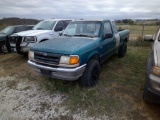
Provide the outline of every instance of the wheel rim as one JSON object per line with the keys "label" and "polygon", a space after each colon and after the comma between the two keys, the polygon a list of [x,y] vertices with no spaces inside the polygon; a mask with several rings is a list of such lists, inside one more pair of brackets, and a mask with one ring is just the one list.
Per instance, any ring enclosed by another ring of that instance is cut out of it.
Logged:
{"label": "wheel rim", "polygon": [[5,53],[7,52],[7,48],[6,45],[2,45],[1,48],[2,52]]}
{"label": "wheel rim", "polygon": [[97,81],[99,77],[99,74],[98,67],[94,67],[92,71],[91,80],[92,78],[92,82],[94,85]]}

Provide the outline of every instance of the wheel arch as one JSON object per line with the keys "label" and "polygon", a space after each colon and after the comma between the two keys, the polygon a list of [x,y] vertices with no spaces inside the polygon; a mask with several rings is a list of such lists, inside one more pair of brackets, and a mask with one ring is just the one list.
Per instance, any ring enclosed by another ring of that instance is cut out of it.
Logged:
{"label": "wheel arch", "polygon": [[45,39],[41,39],[39,42],[39,43],[49,40],[48,38],[43,38]]}
{"label": "wheel arch", "polygon": [[100,63],[101,59],[100,61],[100,57],[98,53],[96,52],[93,53],[88,56],[87,62],[87,64],[90,60],[95,59]]}

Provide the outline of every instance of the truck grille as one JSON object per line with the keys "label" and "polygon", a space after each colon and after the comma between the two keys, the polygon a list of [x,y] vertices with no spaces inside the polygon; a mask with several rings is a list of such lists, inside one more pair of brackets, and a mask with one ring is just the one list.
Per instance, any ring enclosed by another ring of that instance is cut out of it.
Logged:
{"label": "truck grille", "polygon": [[18,37],[9,37],[9,39],[10,43],[15,44]]}
{"label": "truck grille", "polygon": [[36,64],[37,63],[45,65],[58,65],[59,63],[59,62],[61,55],[57,54],[50,53],[40,52],[35,51],[34,56]]}
{"label": "truck grille", "polygon": [[17,40],[17,39],[22,40],[22,37],[18,36],[13,36],[15,37],[10,36],[9,39],[9,40],[11,44],[16,44]]}

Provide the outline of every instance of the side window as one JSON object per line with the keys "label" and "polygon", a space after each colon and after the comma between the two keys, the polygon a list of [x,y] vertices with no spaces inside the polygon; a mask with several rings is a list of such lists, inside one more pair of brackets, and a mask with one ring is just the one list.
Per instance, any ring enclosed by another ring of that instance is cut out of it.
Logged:
{"label": "side window", "polygon": [[104,36],[106,33],[112,33],[111,24],[109,22],[105,22],[107,23],[104,23],[104,34],[103,32]]}
{"label": "side window", "polygon": [[24,30],[26,30],[24,26],[21,26],[16,28],[16,32],[26,31]]}
{"label": "side window", "polygon": [[115,22],[112,21],[113,29],[114,33],[117,33],[118,32],[116,26]]}
{"label": "side window", "polygon": [[64,30],[64,25],[63,21],[59,21],[56,25],[55,29],[57,29],[59,27],[63,27]]}

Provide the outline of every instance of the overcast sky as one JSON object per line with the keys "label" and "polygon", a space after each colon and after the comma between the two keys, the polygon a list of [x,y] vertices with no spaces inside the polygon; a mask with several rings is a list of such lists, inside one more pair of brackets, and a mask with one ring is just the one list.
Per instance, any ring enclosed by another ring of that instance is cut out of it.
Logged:
{"label": "overcast sky", "polygon": [[10,17],[31,18],[41,19],[54,18],[60,18],[87,19],[101,19],[105,18],[112,19],[126,19],[124,18],[131,19],[140,19],[147,18],[145,19],[151,18],[155,18],[160,19],[160,0],[23,0],[25,1],[19,0],[0,0],[0,18],[6,17]]}

